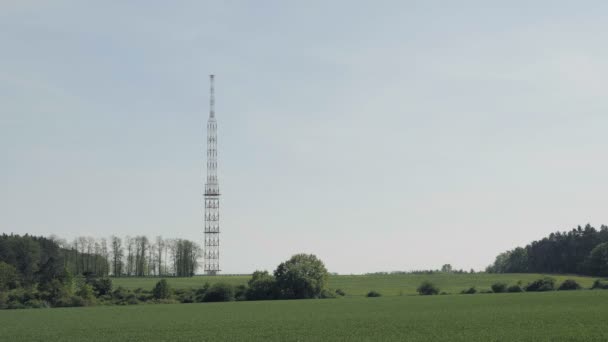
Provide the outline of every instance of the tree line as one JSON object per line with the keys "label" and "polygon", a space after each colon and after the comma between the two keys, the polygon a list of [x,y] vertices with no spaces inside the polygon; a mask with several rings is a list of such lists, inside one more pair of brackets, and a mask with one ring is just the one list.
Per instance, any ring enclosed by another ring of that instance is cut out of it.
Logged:
{"label": "tree line", "polygon": [[57,238],[52,238],[59,246],[63,254],[63,262],[67,270],[73,274],[91,273],[102,276],[112,276],[116,277],[129,276],[193,276],[199,268],[199,260],[202,256],[202,249],[197,243],[183,239],[165,239],[159,236],[153,239],[143,236],[128,237],[122,238],[114,235],[109,238],[78,237],[71,242]]}
{"label": "tree line", "polygon": [[144,236],[127,237],[123,239],[114,235],[108,239],[103,238],[79,237],[70,242],[56,237],[49,238],[26,235],[2,234],[0,238],[0,261],[8,267],[12,267],[18,275],[18,282],[26,286],[38,283],[47,278],[55,278],[63,272],[72,276],[91,274],[99,276],[193,276],[198,269],[202,251],[199,245],[194,242],[183,239],[164,239],[160,236],[152,240]]}
{"label": "tree line", "polygon": [[518,247],[500,254],[496,258],[493,264],[487,267],[486,271],[493,273],[545,273],[568,274],[581,274],[595,276],[608,276],[608,226],[602,225],[599,230],[587,224],[584,228],[580,226],[569,231],[551,233],[548,237],[535,241],[523,247]]}

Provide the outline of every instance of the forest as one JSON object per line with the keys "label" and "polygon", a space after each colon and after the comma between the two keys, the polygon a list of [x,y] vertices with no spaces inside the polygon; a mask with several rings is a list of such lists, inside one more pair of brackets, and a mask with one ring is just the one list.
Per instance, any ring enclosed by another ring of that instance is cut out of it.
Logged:
{"label": "forest", "polygon": [[580,226],[569,231],[551,233],[548,237],[532,242],[524,247],[518,247],[500,254],[496,258],[493,264],[485,270],[492,273],[542,273],[565,274],[577,274],[608,277],[608,226],[602,225],[599,230],[588,224],[584,228]]}
{"label": "forest", "polygon": [[4,261],[10,264],[23,264],[32,263],[29,268],[35,271],[38,266],[31,261],[38,260],[40,265],[44,265],[50,258],[55,263],[60,262],[67,271],[72,274],[82,274],[89,273],[101,276],[178,276],[182,277],[194,275],[198,268],[198,261],[202,255],[202,251],[199,245],[194,242],[183,239],[164,239],[159,236],[152,240],[145,236],[126,237],[122,238],[115,236],[108,238],[78,237],[71,242],[55,237],[48,238],[40,237],[12,235],[2,234],[0,238],[0,261]]}

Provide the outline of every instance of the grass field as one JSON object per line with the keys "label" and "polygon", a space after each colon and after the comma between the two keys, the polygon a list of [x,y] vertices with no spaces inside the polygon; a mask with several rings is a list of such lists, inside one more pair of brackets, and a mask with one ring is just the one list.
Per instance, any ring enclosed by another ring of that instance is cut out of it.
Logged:
{"label": "grass field", "polygon": [[[470,274],[443,274],[439,273],[431,275],[349,275],[329,276],[329,287],[333,289],[342,289],[350,296],[362,296],[371,290],[379,291],[383,296],[394,296],[414,294],[422,281],[429,280],[438,286],[440,290],[450,293],[457,293],[474,285],[478,290],[489,289],[494,282],[504,282],[513,284],[521,280],[524,284],[544,276],[540,274],[488,274],[484,273]],[[172,288],[200,288],[206,281],[211,284],[221,281],[230,283],[234,285],[245,284],[250,276],[198,276],[189,278],[167,278]],[[114,286],[121,286],[132,289],[141,288],[152,289],[159,278],[117,278],[113,280]],[[592,285],[594,278],[577,276],[550,275],[556,279],[558,285],[564,280],[569,278],[577,280],[584,288],[588,288]]]}
{"label": "grass field", "polygon": [[584,341],[608,341],[608,291],[584,291],[564,292],[430,296],[406,296],[371,298],[355,297],[320,300],[274,301],[156,305],[112,306],[0,311],[0,339],[4,341],[209,341],[325,341],[330,340],[353,341]]}

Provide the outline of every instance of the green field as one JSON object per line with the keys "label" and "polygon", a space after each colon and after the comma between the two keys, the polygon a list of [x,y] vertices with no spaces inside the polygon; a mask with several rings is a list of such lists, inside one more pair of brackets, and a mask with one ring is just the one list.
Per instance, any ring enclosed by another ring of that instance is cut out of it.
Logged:
{"label": "green field", "polygon": [[584,291],[564,292],[427,296],[406,296],[371,298],[353,297],[334,299],[186,304],[152,304],[128,306],[102,306],[98,307],[16,310],[0,310],[0,339],[4,341],[183,341],[321,341],[332,340],[355,341],[608,341],[608,291]]}
{"label": "green field", "polygon": [[[333,289],[342,289],[350,296],[363,296],[372,289],[378,291],[385,296],[394,296],[416,294],[416,289],[422,281],[429,280],[438,286],[440,290],[449,293],[457,293],[474,285],[478,290],[489,289],[494,282],[505,282],[512,285],[521,280],[524,284],[544,276],[539,274],[488,274],[484,273],[470,274],[450,274],[438,273],[431,275],[347,275],[329,276],[329,287]],[[189,278],[167,278],[172,288],[200,288],[206,281],[211,284],[221,281],[230,283],[234,285],[245,284],[250,276],[197,276]],[[120,286],[131,289],[142,288],[151,290],[159,278],[114,278],[113,282],[115,287]],[[574,279],[581,284],[584,288],[588,288],[592,285],[594,278],[577,276],[550,275],[557,280],[557,286],[565,279]]]}

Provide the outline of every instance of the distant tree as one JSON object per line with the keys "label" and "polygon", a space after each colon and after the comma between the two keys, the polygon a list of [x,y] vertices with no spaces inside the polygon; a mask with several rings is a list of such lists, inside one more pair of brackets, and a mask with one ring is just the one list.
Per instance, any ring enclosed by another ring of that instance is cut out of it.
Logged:
{"label": "distant tree", "polygon": [[436,295],[440,292],[438,288],[432,283],[428,281],[425,281],[421,283],[421,285],[417,288],[417,292],[421,295]]}
{"label": "distant tree", "polygon": [[111,241],[111,247],[112,249],[111,253],[112,265],[112,274],[116,277],[122,276],[124,272],[123,268],[124,264],[123,265],[124,250],[122,244],[122,240],[118,237],[112,235],[110,239]]}
{"label": "distant tree", "polygon": [[18,274],[16,268],[12,265],[6,263],[0,260],[0,291],[3,291],[16,288],[18,285]]}
{"label": "distant tree", "polygon": [[452,272],[452,268],[451,264],[444,264],[441,268],[441,272],[447,273],[451,273]]}
{"label": "distant tree", "polygon": [[191,241],[182,239],[178,239],[173,241],[170,248],[173,255],[174,269],[174,274],[182,277],[194,275],[199,266],[198,260],[199,260],[202,253],[202,250],[199,245]]}
{"label": "distant tree", "polygon": [[155,299],[166,299],[170,298],[171,294],[171,291],[168,282],[164,279],[160,279],[162,280],[158,281],[154,288],[152,292]]}
{"label": "distant tree", "polygon": [[135,275],[135,246],[134,248],[135,243],[134,239],[128,236],[125,239],[127,253],[126,262],[126,275],[130,276]]}
{"label": "distant tree", "polygon": [[248,288],[246,294],[247,300],[265,300],[276,299],[279,295],[279,294],[275,278],[266,271],[255,271],[252,275],[251,279],[248,282]]}
{"label": "distant tree", "polygon": [[283,298],[293,299],[312,298],[319,298],[327,283],[328,276],[328,272],[323,262],[314,255],[310,254],[296,254],[286,261],[280,264],[274,272],[276,283],[280,291]]}
{"label": "distant tree", "polygon": [[158,274],[159,276],[163,276],[165,271],[162,266],[163,256],[163,255],[165,248],[165,242],[164,242],[162,237],[157,235],[156,240],[156,250],[157,254],[156,258]]}
{"label": "distant tree", "polygon": [[378,292],[373,290],[371,291],[369,291],[366,295],[366,297],[379,297],[382,295]]}
{"label": "distant tree", "polygon": [[599,244],[592,249],[586,261],[586,264],[590,274],[596,276],[608,276],[608,242]]}

